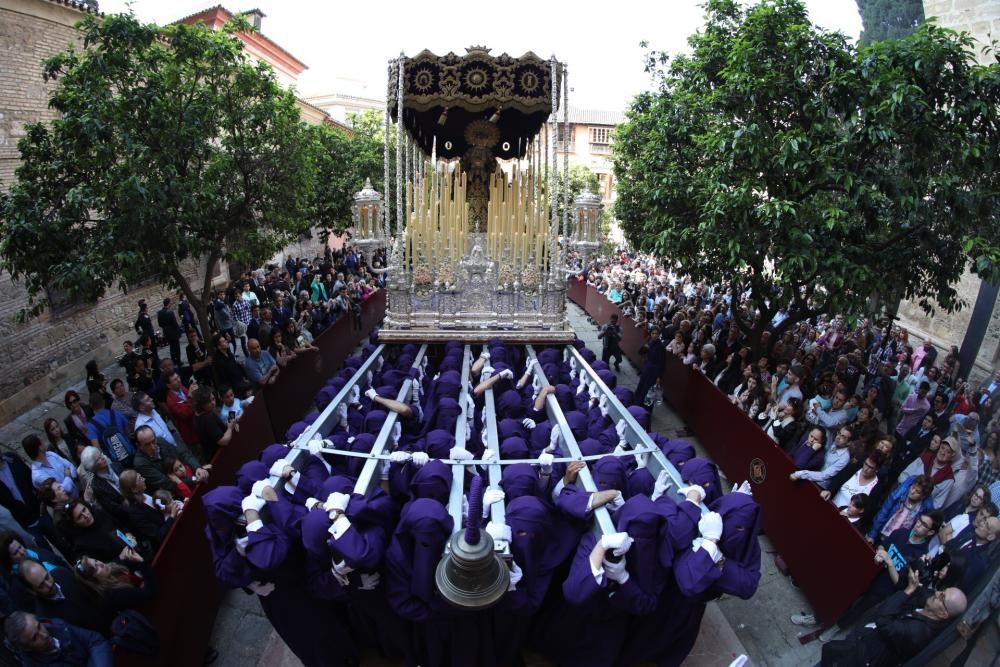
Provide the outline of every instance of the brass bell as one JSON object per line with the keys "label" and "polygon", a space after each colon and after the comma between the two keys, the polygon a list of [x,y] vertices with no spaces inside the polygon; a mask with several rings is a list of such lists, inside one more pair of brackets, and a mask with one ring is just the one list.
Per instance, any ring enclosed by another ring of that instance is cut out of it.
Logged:
{"label": "brass bell", "polygon": [[509,586],[509,571],[505,563],[494,551],[493,538],[479,528],[478,520],[482,515],[482,505],[483,487],[482,478],[477,476],[473,481],[470,490],[469,509],[466,529],[451,536],[449,549],[436,568],[435,581],[439,592],[446,601],[455,607],[472,610],[489,608],[501,599]]}

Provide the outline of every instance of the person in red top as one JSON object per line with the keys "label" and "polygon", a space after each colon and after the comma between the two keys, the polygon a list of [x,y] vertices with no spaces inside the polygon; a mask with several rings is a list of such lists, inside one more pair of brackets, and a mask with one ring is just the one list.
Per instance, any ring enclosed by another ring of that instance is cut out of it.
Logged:
{"label": "person in red top", "polygon": [[190,447],[197,447],[198,440],[194,425],[194,410],[190,398],[190,392],[198,387],[193,381],[190,388],[185,388],[178,373],[174,371],[167,378],[166,382],[167,390],[166,394],[167,410],[185,443]]}

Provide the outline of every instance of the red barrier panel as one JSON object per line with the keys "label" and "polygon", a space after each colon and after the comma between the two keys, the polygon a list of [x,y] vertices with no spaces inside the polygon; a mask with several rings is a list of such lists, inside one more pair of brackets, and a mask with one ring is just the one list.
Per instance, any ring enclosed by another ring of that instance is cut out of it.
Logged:
{"label": "red barrier panel", "polygon": [[[790,572],[824,623],[833,623],[868,586],[879,570],[874,561],[872,548],[854,528],[840,516],[831,503],[823,501],[812,483],[791,481],[789,476],[795,469],[789,456],[781,449],[702,374],[687,367],[676,356],[668,354],[666,367],[661,379],[665,399],[682,418],[731,481],[750,480],[755,498],[761,506],[764,530],[786,562]],[[593,287],[571,281],[569,296],[600,324],[606,323],[612,313],[620,313],[619,309]],[[631,320],[620,316],[623,332],[622,351],[641,369],[642,363],[638,351],[645,339],[645,332],[637,328]]]}
{"label": "red barrier panel", "polygon": [[386,302],[384,289],[372,295],[362,306],[362,329],[355,328],[349,317],[342,318],[316,339],[318,351],[298,358],[282,371],[277,382],[259,393],[240,419],[240,429],[228,446],[219,450],[212,462],[213,468],[209,483],[198,485],[181,516],[174,524],[154,560],[153,567],[160,585],[159,596],[142,610],[159,630],[161,641],[161,653],[153,659],[116,651],[115,662],[119,667],[168,667],[203,664],[218,610],[224,591],[215,578],[211,552],[205,534],[206,517],[201,498],[210,488],[234,483],[236,470],[245,462],[256,458],[265,447],[282,439],[288,427],[307,412],[314,396],[330,376],[342,367],[343,361],[384,316]]}

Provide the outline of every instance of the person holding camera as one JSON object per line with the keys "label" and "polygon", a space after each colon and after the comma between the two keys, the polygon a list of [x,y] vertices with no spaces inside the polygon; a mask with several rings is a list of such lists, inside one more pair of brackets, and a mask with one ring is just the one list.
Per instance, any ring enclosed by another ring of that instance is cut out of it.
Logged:
{"label": "person holding camera", "polygon": [[619,318],[617,313],[610,315],[610,320],[602,328],[598,338],[603,340],[602,360],[607,364],[613,357],[615,360],[615,370],[619,372],[622,359],[622,352],[620,346],[620,342],[623,336],[623,330],[619,323]]}
{"label": "person holding camera", "polygon": [[844,639],[829,642],[823,646],[821,662],[822,667],[872,664],[887,665],[901,665],[914,656],[948,625],[949,620],[965,612],[967,605],[966,595],[959,589],[952,586],[941,591],[930,590],[921,585],[919,568],[908,567],[905,573],[907,583],[904,589],[893,594],[878,607],[871,622],[855,629]]}

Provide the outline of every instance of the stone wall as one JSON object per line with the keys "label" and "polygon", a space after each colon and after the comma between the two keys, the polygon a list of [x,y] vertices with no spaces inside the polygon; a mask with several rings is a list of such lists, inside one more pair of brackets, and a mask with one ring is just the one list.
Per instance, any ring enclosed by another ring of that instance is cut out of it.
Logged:
{"label": "stone wall", "polygon": [[[137,301],[146,298],[153,312],[169,292],[159,285],[150,285],[125,293],[115,290],[93,305],[65,309],[59,315],[48,311],[26,323],[17,323],[17,313],[28,304],[25,291],[6,274],[0,274],[0,366],[4,371],[0,376],[0,424],[4,424],[66,386],[85,379],[85,362],[95,357],[102,365],[112,363],[122,350],[121,341],[136,337],[132,325],[137,314]],[[57,0],[0,0],[0,188],[10,187],[18,161],[17,141],[22,136],[24,123],[55,117],[47,104],[52,84],[43,83],[41,60],[78,42],[74,26],[84,15],[82,11]],[[193,277],[203,274],[203,268],[192,264],[186,272]]]}
{"label": "stone wall", "polygon": [[[961,345],[967,330],[981,281],[968,271],[960,280],[956,290],[967,305],[960,312],[948,314],[939,312],[932,316],[925,314],[915,301],[904,301],[899,308],[900,324],[911,332],[911,340],[929,336],[939,348],[946,350],[952,345]],[[977,42],[976,55],[981,63],[986,64],[995,62],[992,55],[985,55],[980,51],[981,47],[990,43],[992,35],[1000,38],[1000,0],[924,0],[924,14],[929,19],[934,17],[938,25],[961,32],[968,32]],[[974,367],[970,372],[970,380],[974,383],[991,374],[1000,359],[1000,303],[997,302]]]}

